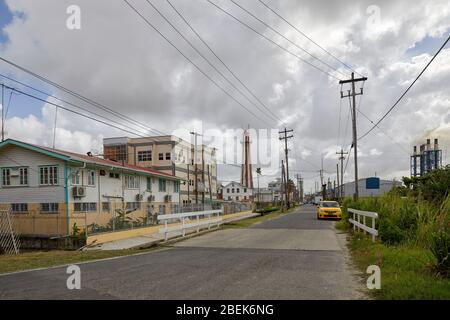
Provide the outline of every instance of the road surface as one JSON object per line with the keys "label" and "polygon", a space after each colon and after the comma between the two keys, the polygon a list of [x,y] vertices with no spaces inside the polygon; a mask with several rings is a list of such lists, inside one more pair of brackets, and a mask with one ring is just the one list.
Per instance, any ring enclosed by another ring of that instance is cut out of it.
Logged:
{"label": "road surface", "polygon": [[132,256],[81,264],[81,290],[68,290],[66,284],[67,276],[65,267],[2,275],[0,275],[0,299],[357,299],[364,298],[362,281],[356,275],[354,270],[349,266],[348,255],[345,248],[343,235],[337,234],[332,221],[316,221],[313,207],[307,206],[289,214],[257,224],[250,228],[228,229],[217,231],[176,243],[172,247],[158,251]]}

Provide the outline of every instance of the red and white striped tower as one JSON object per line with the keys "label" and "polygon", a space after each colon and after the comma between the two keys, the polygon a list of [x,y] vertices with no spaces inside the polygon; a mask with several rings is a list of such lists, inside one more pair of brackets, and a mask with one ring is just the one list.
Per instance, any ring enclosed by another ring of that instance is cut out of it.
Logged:
{"label": "red and white striped tower", "polygon": [[248,130],[245,130],[243,136],[243,161],[241,169],[241,185],[247,188],[252,189],[253,189],[252,167],[251,160],[251,145],[250,135]]}

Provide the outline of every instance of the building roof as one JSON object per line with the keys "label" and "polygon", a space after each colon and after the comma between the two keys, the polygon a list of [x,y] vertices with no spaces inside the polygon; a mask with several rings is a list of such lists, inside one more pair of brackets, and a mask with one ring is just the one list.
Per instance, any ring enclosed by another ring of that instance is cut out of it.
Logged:
{"label": "building roof", "polygon": [[156,170],[148,168],[122,163],[93,156],[85,155],[76,153],[33,144],[12,139],[8,139],[0,143],[0,149],[8,145],[13,145],[44,154],[51,157],[57,158],[61,160],[77,163],[84,163],[96,166],[114,168],[149,175],[163,176],[169,179],[180,180],[176,176]]}

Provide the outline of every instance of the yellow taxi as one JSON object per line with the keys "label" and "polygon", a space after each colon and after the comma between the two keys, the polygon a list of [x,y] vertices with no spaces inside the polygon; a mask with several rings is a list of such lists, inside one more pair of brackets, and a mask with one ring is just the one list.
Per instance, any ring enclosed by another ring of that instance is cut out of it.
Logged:
{"label": "yellow taxi", "polygon": [[318,205],[317,206],[317,219],[342,219],[342,212],[339,203],[336,201],[320,201]]}

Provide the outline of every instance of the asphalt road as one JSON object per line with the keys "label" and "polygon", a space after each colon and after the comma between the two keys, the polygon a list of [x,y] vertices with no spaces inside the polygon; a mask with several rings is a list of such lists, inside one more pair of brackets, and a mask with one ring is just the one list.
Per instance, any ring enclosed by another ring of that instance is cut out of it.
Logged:
{"label": "asphalt road", "polygon": [[255,225],[247,229],[228,229],[217,231],[176,243],[173,247],[159,251],[132,256],[81,264],[81,290],[68,290],[66,284],[68,276],[64,267],[4,275],[0,275],[0,299],[357,299],[364,298],[362,282],[349,265],[343,235],[336,234],[333,221],[316,221],[313,207],[304,207],[296,212]]}

